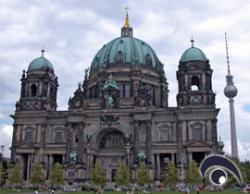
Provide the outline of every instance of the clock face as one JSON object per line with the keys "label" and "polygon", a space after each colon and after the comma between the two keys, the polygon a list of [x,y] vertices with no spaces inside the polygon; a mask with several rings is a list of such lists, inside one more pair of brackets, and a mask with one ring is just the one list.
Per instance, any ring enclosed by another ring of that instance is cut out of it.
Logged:
{"label": "clock face", "polygon": [[193,96],[195,97],[191,97],[191,100],[192,104],[200,104],[201,100],[199,96]]}

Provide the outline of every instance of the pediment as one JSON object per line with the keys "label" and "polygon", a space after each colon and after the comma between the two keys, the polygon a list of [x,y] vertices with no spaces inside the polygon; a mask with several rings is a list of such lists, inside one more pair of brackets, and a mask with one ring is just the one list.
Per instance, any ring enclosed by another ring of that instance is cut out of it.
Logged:
{"label": "pediment", "polygon": [[205,141],[189,141],[187,144],[187,146],[192,147],[198,147],[207,146],[211,146],[211,144]]}
{"label": "pediment", "polygon": [[18,146],[19,149],[33,149],[37,147],[38,146],[36,146],[32,143],[24,143]]}

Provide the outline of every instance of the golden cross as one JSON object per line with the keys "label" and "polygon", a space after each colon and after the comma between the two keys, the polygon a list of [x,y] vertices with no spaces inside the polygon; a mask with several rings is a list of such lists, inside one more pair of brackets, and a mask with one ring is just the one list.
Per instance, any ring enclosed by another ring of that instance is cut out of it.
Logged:
{"label": "golden cross", "polygon": [[129,7],[127,6],[125,7],[126,13],[128,13]]}

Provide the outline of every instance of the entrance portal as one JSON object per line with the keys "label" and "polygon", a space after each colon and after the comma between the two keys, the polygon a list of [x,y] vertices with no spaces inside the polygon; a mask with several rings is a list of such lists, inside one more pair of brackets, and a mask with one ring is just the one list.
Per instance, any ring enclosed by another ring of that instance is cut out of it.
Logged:
{"label": "entrance portal", "polygon": [[192,155],[193,160],[196,161],[197,164],[199,165],[204,158],[205,156],[205,152],[193,152]]}
{"label": "entrance portal", "polygon": [[115,175],[120,162],[126,158],[126,151],[124,147],[125,146],[123,133],[118,130],[114,129],[106,129],[100,134],[99,139],[99,154],[96,156],[98,160],[102,161],[102,166],[107,173],[107,180],[111,182],[115,182]]}

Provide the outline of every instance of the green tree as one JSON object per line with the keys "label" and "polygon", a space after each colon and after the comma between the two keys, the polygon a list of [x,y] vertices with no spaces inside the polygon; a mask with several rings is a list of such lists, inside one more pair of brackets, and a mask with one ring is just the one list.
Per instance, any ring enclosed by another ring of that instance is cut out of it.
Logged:
{"label": "green tree", "polygon": [[21,184],[23,183],[23,179],[21,173],[21,169],[19,164],[17,164],[11,169],[10,170],[8,180],[11,185],[13,190],[15,189],[13,188],[15,188],[17,184]]}
{"label": "green tree", "polygon": [[6,160],[3,160],[2,163],[2,179],[1,179],[5,184],[7,177],[8,179],[8,164]]}
{"label": "green tree", "polygon": [[139,167],[137,171],[137,183],[141,186],[142,186],[150,182],[149,171],[148,167],[146,166],[144,162],[141,162],[139,165]]}
{"label": "green tree", "polygon": [[250,161],[246,160],[248,161],[241,162],[241,164],[242,168],[240,170],[242,174],[243,178],[243,181],[246,183],[250,183]]}
{"label": "green tree", "polygon": [[61,164],[57,163],[56,163],[53,168],[50,178],[50,183],[51,181],[52,186],[59,186],[63,184],[64,182],[64,170]]}
{"label": "green tree", "polygon": [[91,174],[91,178],[92,182],[97,186],[98,193],[100,191],[101,187],[105,185],[106,180],[106,176],[105,172],[102,167],[100,163],[99,162],[98,160],[95,165],[95,167],[92,171]]}
{"label": "green tree", "polygon": [[176,189],[175,188],[175,186],[178,181],[178,174],[177,170],[173,161],[172,160],[168,162],[168,166],[167,171],[165,175],[164,183],[165,185],[169,185],[172,190]]}
{"label": "green tree", "polygon": [[201,182],[201,177],[199,171],[199,169],[196,162],[194,160],[190,163],[192,164],[189,166],[187,179],[187,183],[192,185],[193,187],[196,183],[197,184]]}
{"label": "green tree", "polygon": [[122,187],[124,186],[128,186],[130,183],[131,182],[130,175],[128,167],[125,162],[125,161],[122,162],[121,163],[120,161],[119,166],[115,175],[115,179],[118,185],[121,185]]}
{"label": "green tree", "polygon": [[31,183],[35,185],[37,187],[45,182],[45,179],[42,165],[41,163],[38,163],[34,164],[31,171],[31,175],[30,179]]}

